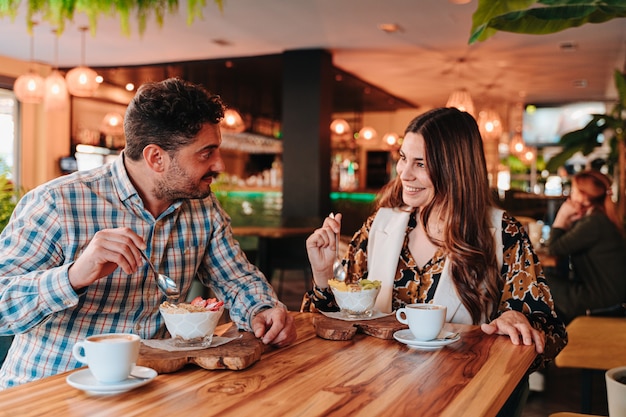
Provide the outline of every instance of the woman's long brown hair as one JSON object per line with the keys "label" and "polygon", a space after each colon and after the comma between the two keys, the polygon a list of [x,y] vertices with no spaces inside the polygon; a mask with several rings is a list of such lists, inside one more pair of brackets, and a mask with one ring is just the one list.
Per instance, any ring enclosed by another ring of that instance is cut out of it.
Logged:
{"label": "woman's long brown hair", "polygon": [[[410,122],[405,132],[419,134],[424,138],[426,167],[434,187],[434,198],[418,215],[425,226],[434,209],[444,218],[445,226],[443,241],[437,241],[427,232],[428,239],[442,247],[450,264],[451,275],[460,299],[470,314],[475,325],[483,319],[490,319],[497,310],[502,285],[491,230],[491,211],[493,201],[489,186],[482,140],[476,121],[471,115],[453,108],[437,108],[420,115]],[[377,201],[377,207],[403,207],[401,179],[397,176],[380,191]]]}

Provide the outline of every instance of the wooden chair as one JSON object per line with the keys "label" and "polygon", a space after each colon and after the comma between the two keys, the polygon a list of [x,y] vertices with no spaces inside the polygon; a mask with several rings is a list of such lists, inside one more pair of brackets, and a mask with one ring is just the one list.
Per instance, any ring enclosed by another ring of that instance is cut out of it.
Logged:
{"label": "wooden chair", "polygon": [[576,318],[567,326],[568,338],[568,345],[559,353],[555,359],[556,366],[566,368],[576,368],[582,370],[581,412],[588,414],[591,410],[592,377],[594,372],[605,371],[612,368],[626,365],[626,322],[626,318],[590,316],[581,316]]}

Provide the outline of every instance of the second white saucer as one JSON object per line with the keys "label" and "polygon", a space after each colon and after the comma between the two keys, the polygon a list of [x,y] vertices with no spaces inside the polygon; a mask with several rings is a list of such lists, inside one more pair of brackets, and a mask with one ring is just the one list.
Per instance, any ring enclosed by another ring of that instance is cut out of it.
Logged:
{"label": "second white saucer", "polygon": [[88,368],[72,373],[66,377],[66,382],[71,386],[91,394],[102,395],[108,395],[121,393],[144,385],[152,381],[158,374],[154,369],[140,366],[136,366],[131,373],[138,378],[132,377],[120,382],[109,384],[104,384],[97,381]]}
{"label": "second white saucer", "polygon": [[423,341],[416,340],[414,336],[409,329],[405,329],[394,332],[393,336],[396,340],[412,348],[427,350],[435,350],[460,340],[460,336],[458,333],[455,337],[448,339],[442,339],[445,337],[454,334],[450,332],[443,332],[438,339]]}

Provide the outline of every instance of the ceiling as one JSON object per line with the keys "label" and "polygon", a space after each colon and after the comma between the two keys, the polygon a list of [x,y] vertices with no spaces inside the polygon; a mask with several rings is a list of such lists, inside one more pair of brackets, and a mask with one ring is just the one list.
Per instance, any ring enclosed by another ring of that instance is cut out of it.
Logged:
{"label": "ceiling", "polygon": [[[385,91],[402,105],[443,106],[453,89],[468,88],[478,106],[493,102],[549,104],[591,100],[614,100],[616,96],[612,75],[615,68],[623,71],[626,53],[626,19],[616,19],[600,24],[589,24],[550,35],[526,35],[501,32],[484,42],[468,45],[472,16],[478,1],[473,0],[468,4],[453,4],[452,0],[317,0],[298,1],[278,0],[224,0],[223,12],[211,0],[207,0],[202,19],[187,25],[187,2],[182,0],[177,16],[166,15],[161,29],[151,15],[144,35],[140,36],[133,20],[130,37],[122,35],[118,18],[108,17],[99,19],[96,37],[86,36],[86,64],[93,67],[150,66],[154,64],[217,60],[223,65],[227,58],[278,55],[287,50],[320,48],[330,51],[337,68]],[[34,60],[67,68],[81,64],[81,36],[78,27],[86,25],[87,18],[76,14],[74,23],[68,24],[58,42],[58,55],[55,59],[53,29],[46,23],[40,23],[34,30]],[[15,19],[0,18],[0,55],[29,61],[30,41],[25,22],[24,0]],[[257,65],[251,70],[259,83],[278,70]],[[383,23],[397,24],[400,30],[395,33],[386,33],[377,27]],[[161,78],[175,71],[175,66],[157,66]],[[127,71],[128,77],[136,76],[137,71]]]}

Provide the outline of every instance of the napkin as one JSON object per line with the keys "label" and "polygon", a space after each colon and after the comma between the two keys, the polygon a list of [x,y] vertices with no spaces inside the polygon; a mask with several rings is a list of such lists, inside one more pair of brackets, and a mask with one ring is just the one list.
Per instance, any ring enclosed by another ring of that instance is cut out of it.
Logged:
{"label": "napkin", "polygon": [[206,347],[185,347],[175,346],[173,338],[165,339],[142,339],[141,342],[147,346],[154,348],[168,351],[172,352],[177,351],[184,351],[199,350],[208,349],[223,345],[242,337],[242,335],[235,337],[231,337],[213,336],[210,346]]}

